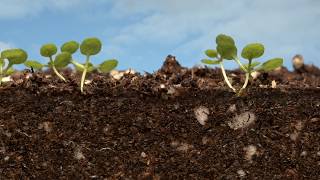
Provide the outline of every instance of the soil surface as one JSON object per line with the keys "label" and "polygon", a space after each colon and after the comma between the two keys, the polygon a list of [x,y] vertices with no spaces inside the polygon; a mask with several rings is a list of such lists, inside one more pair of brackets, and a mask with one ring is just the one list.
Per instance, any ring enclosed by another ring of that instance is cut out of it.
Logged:
{"label": "soil surface", "polygon": [[[320,179],[320,72],[317,67],[311,66],[302,71],[289,72],[285,67],[270,73],[263,73],[257,79],[250,83],[248,90],[242,96],[238,97],[228,89],[223,80],[220,69],[198,68],[188,69],[180,66],[173,56],[168,56],[162,68],[152,74],[146,73],[142,75],[129,71],[114,75],[94,73],[89,76],[84,95],[79,92],[79,75],[69,70],[64,71],[69,83],[62,82],[49,72],[22,73],[13,75],[14,81],[0,86],[0,179],[212,179]],[[245,76],[238,70],[227,72],[235,86],[240,88]]]}

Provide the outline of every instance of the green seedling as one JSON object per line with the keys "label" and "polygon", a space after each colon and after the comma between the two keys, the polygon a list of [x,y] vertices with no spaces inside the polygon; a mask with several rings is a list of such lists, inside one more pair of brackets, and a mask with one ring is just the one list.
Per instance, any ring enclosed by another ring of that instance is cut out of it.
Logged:
{"label": "green seedling", "polygon": [[[234,41],[232,37],[222,34],[221,34],[216,37],[216,50],[212,49],[206,50],[205,53],[208,57],[213,59],[202,59],[202,63],[210,65],[220,65],[221,70],[225,81],[229,88],[239,95],[240,95],[247,86],[251,76],[251,72],[258,71],[268,72],[282,66],[283,62],[283,58],[277,58],[271,59],[261,64],[260,62],[254,60],[260,57],[264,54],[264,46],[259,43],[255,43],[249,44],[244,47],[242,51],[241,56],[249,62],[247,64],[243,64],[240,60],[237,55],[237,48]],[[226,74],[223,62],[225,60],[230,60],[234,61],[239,65],[240,69],[244,71],[246,76],[245,82],[242,87],[238,90],[232,86]]]}
{"label": "green seedling", "polygon": [[[47,66],[53,69],[54,73],[61,79],[66,82],[66,80],[57,70],[57,68],[63,68],[69,65],[72,60],[72,57],[70,53],[68,52],[62,52],[56,55],[54,60],[53,57],[57,52],[57,48],[55,44],[46,44],[42,46],[40,50],[40,54],[44,57],[45,57],[49,58],[49,62]],[[42,64],[36,61],[30,61],[27,63],[31,66],[32,65],[37,65]],[[40,67],[39,65],[38,67]]]}
{"label": "green seedling", "polygon": [[[107,60],[102,63],[96,68],[90,61],[91,56],[97,55],[101,50],[102,49],[102,45],[101,41],[97,38],[92,37],[94,38],[88,38],[84,40],[83,41],[80,46],[80,50],[81,54],[85,55],[86,59],[84,64],[79,63],[74,60],[71,60],[71,62],[76,68],[76,70],[82,72],[81,80],[80,85],[81,92],[83,92],[84,83],[86,76],[87,73],[97,69],[101,72],[105,73],[109,72],[117,66],[118,62],[118,61],[113,59],[111,60]],[[76,52],[79,48],[79,44],[75,41],[71,41],[66,43],[61,47],[61,51],[66,52],[68,52],[72,54]]]}
{"label": "green seedling", "polygon": [[[61,52],[67,52],[71,54],[72,55],[78,51],[79,47],[80,46],[78,42],[74,41],[70,41],[65,43],[61,46],[61,49],[60,47]],[[71,62],[75,67],[77,71],[83,71],[84,69],[84,65],[79,63],[72,58]]]}
{"label": "green seedling", "polygon": [[[13,65],[22,64],[27,60],[28,56],[28,55],[24,50],[20,49],[9,49],[1,52],[0,61],[0,84],[1,86],[3,76],[12,74],[14,72]],[[6,67],[6,65],[5,60],[9,61],[8,62]]]}

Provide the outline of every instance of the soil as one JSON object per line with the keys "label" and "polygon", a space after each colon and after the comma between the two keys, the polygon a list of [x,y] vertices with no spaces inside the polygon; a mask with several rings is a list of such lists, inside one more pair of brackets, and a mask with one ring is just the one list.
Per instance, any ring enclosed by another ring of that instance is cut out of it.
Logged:
{"label": "soil", "polygon": [[[87,78],[91,79],[85,87],[85,93],[81,94],[79,88],[79,75],[69,70],[64,71],[69,83],[62,82],[49,72],[21,73],[13,76],[14,81],[4,84],[0,89],[0,179],[316,179],[320,179],[320,70],[313,65],[303,71],[290,72],[285,68],[262,74],[251,83],[246,93],[239,97],[230,91],[224,83],[219,69],[211,69],[206,67],[188,69],[180,66],[173,56],[168,56],[161,69],[151,74],[125,73],[121,79],[117,80],[106,74],[93,73]],[[245,78],[240,70],[228,71],[234,85],[239,87]],[[271,86],[274,79],[277,86]]]}

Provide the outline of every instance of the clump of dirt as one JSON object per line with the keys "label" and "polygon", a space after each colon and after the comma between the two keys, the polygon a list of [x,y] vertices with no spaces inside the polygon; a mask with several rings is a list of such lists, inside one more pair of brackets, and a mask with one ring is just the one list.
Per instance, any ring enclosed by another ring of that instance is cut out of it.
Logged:
{"label": "clump of dirt", "polygon": [[[320,75],[308,72],[291,72],[284,68],[259,76],[256,81],[252,81],[246,94],[238,98],[224,84],[219,69],[201,68],[186,69],[180,66],[173,56],[168,57],[162,68],[154,74],[123,73],[123,77],[117,79],[107,74],[92,73],[85,87],[85,94],[80,93],[78,75],[69,70],[65,74],[69,83],[64,83],[49,72],[25,73],[0,88],[0,179],[320,179]],[[228,72],[235,86],[240,86],[245,76],[238,70]],[[273,80],[277,83],[275,88],[270,87]]]}

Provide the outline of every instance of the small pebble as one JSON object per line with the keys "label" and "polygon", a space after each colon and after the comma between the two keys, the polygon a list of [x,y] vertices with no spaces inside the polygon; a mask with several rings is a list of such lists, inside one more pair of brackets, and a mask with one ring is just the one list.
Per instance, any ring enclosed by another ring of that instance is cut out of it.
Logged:
{"label": "small pebble", "polygon": [[237,171],[237,173],[240,177],[244,177],[246,175],[245,171],[240,169],[240,170]]}
{"label": "small pebble", "polygon": [[307,154],[306,150],[305,152],[304,150],[303,153],[302,151],[300,155],[302,156],[306,156]]}
{"label": "small pebble", "polygon": [[145,152],[142,152],[141,155],[141,157],[146,158],[147,156]]}
{"label": "small pebble", "polygon": [[7,156],[3,159],[6,161],[8,161],[10,159],[9,156]]}

